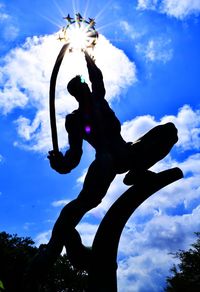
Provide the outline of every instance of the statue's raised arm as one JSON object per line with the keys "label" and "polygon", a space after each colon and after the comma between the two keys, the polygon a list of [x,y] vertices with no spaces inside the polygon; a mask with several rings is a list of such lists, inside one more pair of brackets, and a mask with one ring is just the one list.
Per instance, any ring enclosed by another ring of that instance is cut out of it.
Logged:
{"label": "statue's raised arm", "polygon": [[92,92],[93,92],[95,97],[100,98],[104,98],[106,92],[105,89],[103,80],[103,76],[101,71],[96,65],[94,61],[87,52],[86,50],[85,52],[85,57],[87,65],[89,77],[90,80],[92,85]]}

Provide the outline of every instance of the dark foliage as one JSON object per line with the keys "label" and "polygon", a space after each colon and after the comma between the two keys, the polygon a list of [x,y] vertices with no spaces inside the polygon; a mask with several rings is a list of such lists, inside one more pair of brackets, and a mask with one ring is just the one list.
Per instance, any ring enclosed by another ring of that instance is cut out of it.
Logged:
{"label": "dark foliage", "polygon": [[197,240],[191,247],[188,251],[184,251],[182,250],[176,253],[175,252],[175,257],[179,259],[180,262],[176,267],[175,264],[171,270],[173,274],[172,276],[167,278],[167,286],[166,291],[180,292],[184,291],[187,292],[195,292],[200,291],[200,232],[196,233],[196,234],[198,238]]}
{"label": "dark foliage", "polygon": [[[34,247],[34,243],[30,237],[22,238],[15,235],[11,235],[1,231],[0,236],[0,275],[1,287],[3,283],[4,289],[0,288],[0,291],[10,292],[23,291],[23,278],[29,262],[36,253],[38,249]],[[79,271],[72,266],[68,260],[66,255],[58,257],[59,258],[50,271],[49,271],[43,284],[39,291],[42,292],[84,292],[86,287],[87,279],[87,273],[84,271]]]}

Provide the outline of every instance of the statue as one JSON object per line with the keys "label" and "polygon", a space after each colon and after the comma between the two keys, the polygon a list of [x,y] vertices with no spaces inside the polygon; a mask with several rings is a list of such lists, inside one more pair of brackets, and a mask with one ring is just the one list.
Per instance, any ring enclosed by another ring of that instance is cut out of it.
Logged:
{"label": "statue", "polygon": [[85,57],[87,64],[89,76],[92,86],[92,93],[85,81],[82,81],[81,76],[76,76],[69,82],[67,87],[70,94],[74,96],[78,102],[79,108],[66,116],[65,122],[65,126],[68,133],[69,143],[69,149],[64,155],[60,152],[54,151],[50,151],[48,157],[52,168],[62,174],[70,173],[70,171],[78,165],[82,154],[82,143],[85,139],[96,151],[96,156],[89,168],[81,191],[77,198],[65,206],[54,226],[51,238],[46,248],[53,255],[59,255],[65,245],[69,256],[73,263],[81,260],[86,251],[75,228],[86,212],[100,204],[114,178],[118,174],[129,171],[124,180],[127,185],[138,183],[142,180],[151,180],[155,175],[149,168],[168,154],[172,147],[177,141],[177,130],[173,124],[169,123],[155,127],[142,137],[133,143],[129,142],[125,142],[120,133],[121,127],[119,121],[105,99],[105,91],[102,74],[100,70],[95,64],[91,57],[85,51]]}
{"label": "statue", "polygon": [[[54,150],[50,151],[48,157],[51,167],[60,174],[68,174],[79,164],[82,154],[82,146],[83,140],[87,141],[96,151],[95,159],[89,167],[82,189],[77,197],[63,208],[53,228],[51,237],[47,245],[42,245],[37,255],[33,260],[31,267],[32,271],[46,271],[56,260],[65,245],[69,259],[73,265],[81,269],[87,269],[92,274],[88,291],[116,291],[116,278],[108,290],[104,288],[98,290],[94,283],[96,278],[94,273],[96,261],[102,269],[101,258],[101,245],[105,247],[105,235],[109,229],[108,225],[112,224],[114,216],[121,212],[120,219],[115,221],[116,229],[113,243],[113,256],[107,274],[111,271],[113,280],[116,275],[116,251],[120,235],[125,224],[132,212],[147,198],[153,193],[168,184],[182,177],[182,173],[178,168],[157,174],[148,169],[165,157],[178,140],[176,126],[172,123],[156,126],[135,142],[126,142],[121,135],[121,124],[105,98],[106,91],[104,85],[102,72],[96,65],[92,57],[84,49],[84,54],[88,70],[92,91],[81,76],[76,76],[68,83],[67,88],[70,94],[77,100],[79,107],[70,114],[66,116],[65,125],[69,141],[69,148],[65,154],[59,151],[56,138],[54,142]],[[94,240],[92,250],[83,245],[79,234],[76,229],[77,224],[88,211],[100,204],[115,176],[127,172],[123,183],[132,186],[113,206],[104,219]],[[55,94],[55,80],[65,52],[68,48],[68,43],[62,49],[57,59],[52,75],[50,90],[50,94]],[[112,253],[111,247],[107,256]],[[51,126],[55,128],[55,120]],[[122,206],[130,207],[122,210]],[[53,116],[55,113],[55,108],[53,108]]]}

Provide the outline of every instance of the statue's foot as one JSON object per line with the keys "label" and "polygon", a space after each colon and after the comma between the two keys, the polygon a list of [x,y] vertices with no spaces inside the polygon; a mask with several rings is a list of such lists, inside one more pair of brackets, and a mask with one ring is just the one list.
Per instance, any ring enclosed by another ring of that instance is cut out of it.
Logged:
{"label": "statue's foot", "polygon": [[67,247],[67,254],[68,258],[73,266],[78,269],[82,270],[86,270],[86,272],[89,268],[90,267],[92,250],[91,247],[87,247],[82,244],[77,247],[76,245],[76,249]]}
{"label": "statue's foot", "polygon": [[89,247],[84,246],[82,242],[81,237],[77,230],[75,229],[71,229],[73,230],[69,230],[67,236],[65,237],[65,241],[64,245],[66,249],[67,253],[67,256],[73,266],[78,269],[83,270],[88,270],[90,265],[92,249]]}
{"label": "statue's foot", "polygon": [[124,184],[129,185],[134,185],[138,184],[147,183],[148,181],[152,181],[157,175],[156,173],[149,170],[135,171],[137,170],[130,170],[126,175],[123,180]]}

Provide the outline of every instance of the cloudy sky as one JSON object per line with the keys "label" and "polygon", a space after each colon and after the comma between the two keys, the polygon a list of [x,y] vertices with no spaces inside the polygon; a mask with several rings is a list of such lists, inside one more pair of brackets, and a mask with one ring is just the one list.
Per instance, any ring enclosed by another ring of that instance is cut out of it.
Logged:
{"label": "cloudy sky", "polygon": [[[153,168],[158,171],[179,165],[184,174],[184,179],[172,184],[154,195],[138,208],[127,223],[121,238],[118,256],[118,283],[119,291],[134,292],[164,291],[165,279],[174,260],[170,253],[187,248],[194,240],[194,232],[200,231],[200,103],[199,74],[200,60],[199,56],[200,48],[200,0],[121,0],[101,1],[91,0],[85,1],[37,0],[33,1],[17,0],[0,1],[0,128],[1,132],[0,155],[0,203],[1,207],[0,218],[0,230],[21,236],[31,236],[37,245],[47,242],[54,223],[62,207],[79,193],[87,168],[94,158],[94,152],[89,145],[84,144],[84,153],[80,165],[68,175],[59,175],[51,169],[46,158],[48,151],[52,149],[49,122],[48,94],[51,71],[58,53],[62,45],[57,39],[59,30],[65,25],[64,16],[78,12],[87,17],[95,17],[100,37],[94,53],[97,64],[103,72],[108,100],[122,124],[122,134],[127,141],[133,141],[157,124],[173,121],[179,130],[179,141],[168,156]],[[88,79],[83,56],[77,53],[66,55],[59,74],[56,95],[56,106],[59,146],[64,152],[67,148],[68,142],[64,127],[64,116],[78,106],[66,90],[66,84],[75,74],[82,74]],[[116,177],[101,205],[86,216],[78,228],[85,244],[90,245],[99,223],[111,204],[126,188],[123,184],[123,175]]]}

